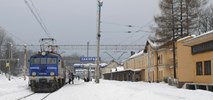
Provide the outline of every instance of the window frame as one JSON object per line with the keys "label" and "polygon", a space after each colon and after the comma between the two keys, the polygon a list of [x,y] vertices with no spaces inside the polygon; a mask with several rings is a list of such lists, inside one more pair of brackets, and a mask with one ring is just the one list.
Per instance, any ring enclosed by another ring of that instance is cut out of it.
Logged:
{"label": "window frame", "polygon": [[32,63],[30,64],[40,64],[41,63],[41,59],[36,57],[35,58],[31,58],[30,62]]}
{"label": "window frame", "polygon": [[[203,75],[203,70],[202,61],[198,61],[197,63],[196,61],[196,75],[199,76],[199,75]],[[202,66],[199,66],[200,65]]]}
{"label": "window frame", "polygon": [[206,60],[208,61],[204,61],[204,75],[211,75],[211,60]]}
{"label": "window frame", "polygon": [[[48,58],[47,59],[47,64],[53,64],[57,64],[57,58],[55,57],[50,57]],[[55,63],[52,62],[50,63],[49,60],[51,59],[55,59],[53,60],[54,62]]]}

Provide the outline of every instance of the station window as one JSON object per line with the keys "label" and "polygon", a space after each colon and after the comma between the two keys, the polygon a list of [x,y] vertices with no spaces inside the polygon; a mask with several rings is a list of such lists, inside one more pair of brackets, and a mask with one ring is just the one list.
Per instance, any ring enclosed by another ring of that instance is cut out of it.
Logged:
{"label": "station window", "polygon": [[203,43],[198,45],[192,46],[192,54],[195,54],[208,51],[212,51],[213,49],[213,41],[208,41],[210,42]]}
{"label": "station window", "polygon": [[202,62],[196,62],[196,75],[202,75],[203,74],[202,71]]}
{"label": "station window", "polygon": [[207,75],[211,75],[211,61],[204,61],[204,71],[205,73],[203,74]]}

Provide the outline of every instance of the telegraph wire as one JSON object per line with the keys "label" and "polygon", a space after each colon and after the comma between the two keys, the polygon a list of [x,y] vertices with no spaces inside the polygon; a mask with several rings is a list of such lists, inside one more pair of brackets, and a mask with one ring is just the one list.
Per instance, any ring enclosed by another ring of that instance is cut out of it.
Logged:
{"label": "telegraph wire", "polygon": [[6,34],[8,33],[11,37],[16,39],[25,44],[26,44],[28,43],[14,34],[14,33],[8,31],[8,29],[7,31],[5,27],[2,28],[1,26],[0,29],[1,27]]}
{"label": "telegraph wire", "polygon": [[[142,33],[140,32],[147,33],[152,33],[150,34],[154,33],[151,31],[143,30],[143,28],[147,27],[149,25],[151,25],[149,24],[153,21],[152,20],[148,21],[145,25],[138,27],[140,28],[135,31],[127,31],[127,33],[132,33],[132,35],[126,38],[119,43],[119,44],[123,43],[123,42],[128,40],[134,36],[136,32],[137,33]],[[141,39],[142,38],[144,37],[142,36],[135,41],[137,41]],[[131,44],[134,42],[129,43]],[[146,33],[146,35],[147,35],[147,34]]]}
{"label": "telegraph wire", "polygon": [[6,30],[5,30],[7,34],[8,32],[11,36],[25,44],[27,44],[27,42],[21,39],[12,33]]}
{"label": "telegraph wire", "polygon": [[136,43],[136,42],[145,38],[147,34],[144,34],[136,40],[131,42],[130,44]]}
{"label": "telegraph wire", "polygon": [[149,26],[152,21],[153,20],[151,20],[149,21],[144,25],[139,28],[136,32],[142,31],[144,30],[140,30],[148,26],[148,24]]}
{"label": "telegraph wire", "polygon": [[124,39],[120,42],[118,43],[120,44],[124,42],[125,41],[127,41],[135,35],[134,33]]}
{"label": "telegraph wire", "polygon": [[140,27],[140,26],[129,24],[121,24],[109,22],[105,22],[101,21],[102,24],[106,24],[118,26],[129,27]]}
{"label": "telegraph wire", "polygon": [[25,1],[25,3],[35,18],[43,30],[49,38],[51,38],[50,34],[49,34],[47,29],[44,27],[44,23],[42,24],[41,20],[38,20],[42,18],[38,18],[38,14],[37,16],[33,9],[30,5],[27,0],[23,0]]}

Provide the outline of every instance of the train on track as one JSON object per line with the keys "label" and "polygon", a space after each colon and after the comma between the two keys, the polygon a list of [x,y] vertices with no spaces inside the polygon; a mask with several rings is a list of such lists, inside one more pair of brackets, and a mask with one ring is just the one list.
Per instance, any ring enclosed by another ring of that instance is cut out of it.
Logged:
{"label": "train on track", "polygon": [[[65,85],[66,81],[66,68],[64,65],[63,59],[62,59],[61,55],[54,51],[54,47],[55,48],[53,45],[49,45],[46,47],[51,49],[49,50],[41,49],[41,51],[31,56],[30,55],[29,64],[29,85],[30,86],[32,91],[37,92],[52,92],[58,89],[64,85]],[[41,41],[48,40],[52,40],[48,38],[49,39],[44,39]],[[44,47],[44,45],[40,47]],[[44,43],[46,43],[45,41]]]}

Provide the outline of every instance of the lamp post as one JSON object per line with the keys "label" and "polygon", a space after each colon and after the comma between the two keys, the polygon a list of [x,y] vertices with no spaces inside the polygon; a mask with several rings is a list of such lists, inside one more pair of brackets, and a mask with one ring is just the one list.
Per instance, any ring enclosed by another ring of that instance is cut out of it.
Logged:
{"label": "lamp post", "polygon": [[100,26],[101,12],[101,8],[103,4],[103,1],[101,0],[97,0],[98,6],[97,22],[97,52],[96,63],[97,65],[95,71],[95,82],[98,83],[99,83],[100,73],[100,65],[99,67],[100,59],[99,60],[100,56],[100,54],[99,56],[100,52],[100,36],[101,38],[100,31]]}
{"label": "lamp post", "polygon": [[20,72],[19,67],[20,69],[19,64],[20,59],[19,58],[15,59],[17,60],[17,72],[15,72],[19,74]]}

